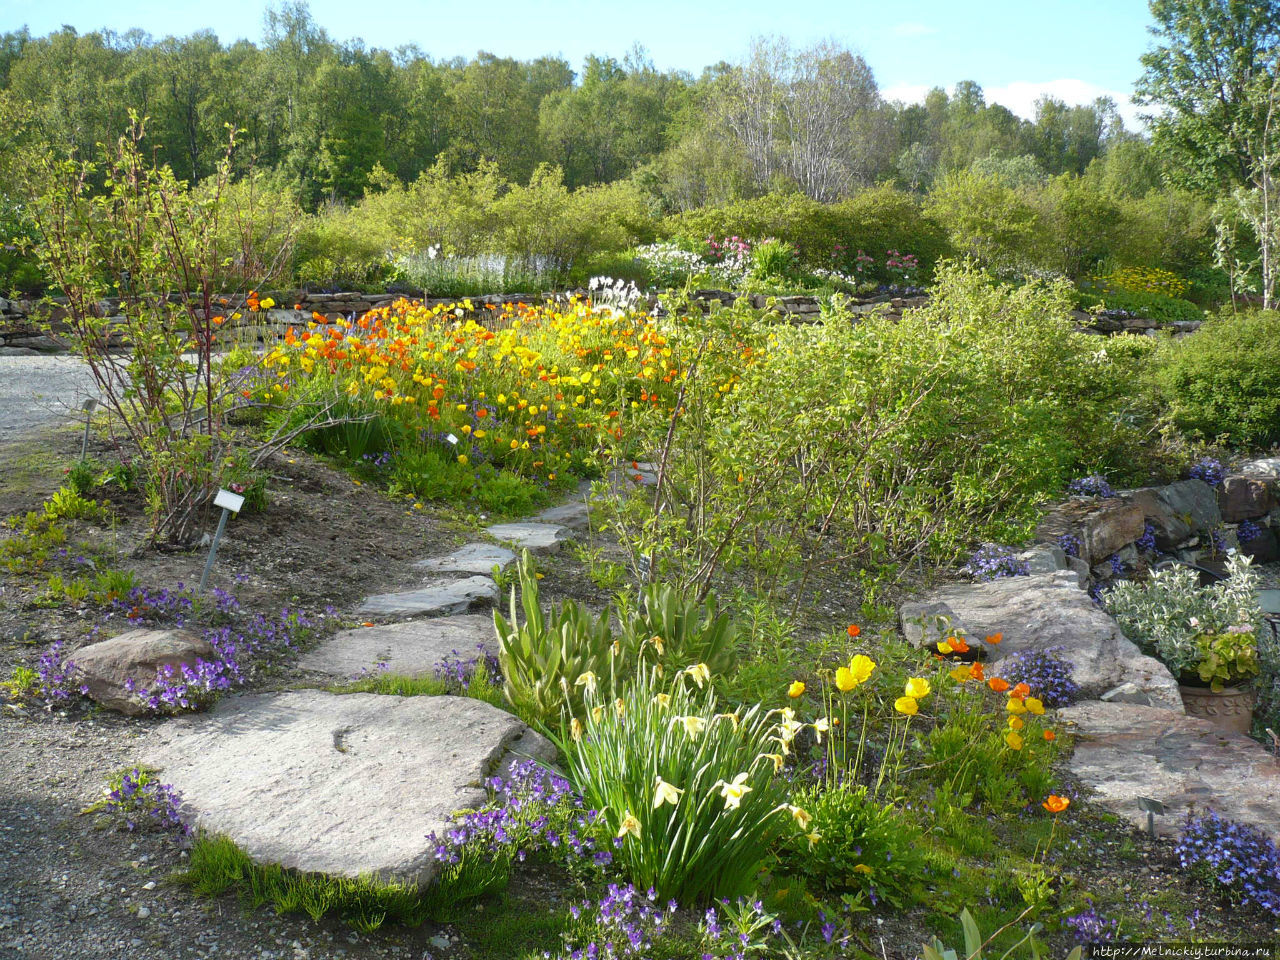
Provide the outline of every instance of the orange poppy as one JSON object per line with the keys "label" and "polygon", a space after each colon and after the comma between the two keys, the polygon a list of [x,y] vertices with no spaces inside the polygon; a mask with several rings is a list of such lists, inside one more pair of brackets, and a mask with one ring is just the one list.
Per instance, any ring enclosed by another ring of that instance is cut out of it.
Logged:
{"label": "orange poppy", "polygon": [[970,648],[966,641],[959,637],[949,637],[947,642],[955,653],[964,653],[968,652]]}
{"label": "orange poppy", "polygon": [[1002,678],[996,677],[987,681],[989,687],[994,691],[999,692],[1003,692],[1009,689],[1009,684]]}
{"label": "orange poppy", "polygon": [[985,640],[988,644],[997,645],[1003,640],[1003,635],[1000,631],[986,637]]}
{"label": "orange poppy", "polygon": [[971,679],[981,681],[985,679],[983,667],[980,662],[974,662],[969,669]]}
{"label": "orange poppy", "polygon": [[850,624],[847,629],[847,633],[849,637],[854,638],[858,637],[861,632],[861,628],[855,624]]}
{"label": "orange poppy", "polygon": [[1070,799],[1051,794],[1042,805],[1049,813],[1057,814],[1067,809],[1070,803]]}
{"label": "orange poppy", "polygon": [[1031,693],[1029,685],[1024,682],[1018,684],[1009,692],[1009,697],[1021,700],[1025,698]]}
{"label": "orange poppy", "polygon": [[1047,729],[1043,731],[1043,737],[1046,742],[1053,742],[1056,738],[1056,733],[1052,730]]}

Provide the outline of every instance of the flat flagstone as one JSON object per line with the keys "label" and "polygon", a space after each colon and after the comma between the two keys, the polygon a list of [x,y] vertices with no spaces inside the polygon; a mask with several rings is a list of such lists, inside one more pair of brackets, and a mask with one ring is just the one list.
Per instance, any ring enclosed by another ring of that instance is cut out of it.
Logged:
{"label": "flat flagstone", "polygon": [[1093,801],[1145,830],[1147,815],[1137,807],[1140,796],[1163,802],[1167,812],[1154,820],[1158,834],[1177,835],[1190,808],[1198,815],[1211,808],[1224,818],[1254,825],[1280,841],[1280,763],[1263,747],[1247,737],[1221,732],[1206,721],[1161,708],[1127,703],[1094,702],[1083,703],[1058,711],[1057,719],[1074,726],[1077,739],[1068,769],[1094,792]]}
{"label": "flat flagstone", "polygon": [[449,573],[490,574],[494,566],[504,569],[516,559],[516,554],[508,548],[486,543],[472,543],[464,546],[445,557],[431,558],[416,562],[413,566],[432,572]]}
{"label": "flat flagstone", "polygon": [[367,597],[356,610],[358,614],[375,617],[400,617],[448,615],[464,613],[477,602],[497,600],[499,590],[491,577],[473,576],[459,580],[447,581],[432,581],[417,589]]}
{"label": "flat flagstone", "polygon": [[349,877],[372,875],[384,881],[428,882],[438,871],[429,834],[445,835],[457,810],[479,806],[487,797],[481,781],[521,755],[553,762],[554,748],[519,719],[482,701],[459,697],[399,697],[370,694],[342,695],[309,690],[225,697],[207,714],[174,719],[156,728],[143,743],[139,762],[160,769],[164,780],[183,795],[182,816],[196,827],[229,837],[257,862],[278,864],[307,872]]}
{"label": "flat flagstone", "polygon": [[589,508],[587,502],[579,500],[575,500],[563,505],[547,509],[533,517],[533,521],[540,523],[559,525],[575,531],[584,531],[589,529]]}
{"label": "flat flagstone", "polygon": [[493,619],[488,615],[470,614],[409,621],[342,631],[302,657],[298,665],[306,670],[341,678],[347,678],[378,670],[384,665],[387,673],[413,677],[430,676],[444,659],[468,659],[479,656],[481,652],[496,653],[497,647]]}
{"label": "flat flagstone", "polygon": [[558,551],[562,545],[572,539],[571,532],[563,525],[535,522],[519,522],[489,526],[486,531],[497,540],[512,544],[521,549],[527,549],[534,553],[546,553]]}

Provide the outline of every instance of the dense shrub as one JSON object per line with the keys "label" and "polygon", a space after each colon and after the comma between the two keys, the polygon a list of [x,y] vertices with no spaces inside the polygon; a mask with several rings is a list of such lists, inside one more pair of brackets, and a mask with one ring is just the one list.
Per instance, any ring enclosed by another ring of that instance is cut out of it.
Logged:
{"label": "dense shrub", "polygon": [[1103,279],[1096,279],[1082,283],[1077,302],[1084,309],[1097,308],[1109,310],[1121,310],[1132,315],[1166,323],[1201,320],[1204,314],[1196,305],[1186,300],[1157,292],[1127,289],[1115,285]]}
{"label": "dense shrub", "polygon": [[985,175],[972,171],[956,171],[946,175],[937,183],[925,202],[924,213],[945,231],[953,247],[960,253],[972,257],[986,267],[1002,271],[1023,271],[1034,265],[1034,251],[1040,227],[1039,213],[1022,190],[1011,187],[993,175]]}
{"label": "dense shrub", "polygon": [[1280,442],[1280,328],[1280,313],[1259,311],[1236,314],[1223,313],[1192,335],[1169,343],[1160,351],[1155,378],[1156,387],[1175,425],[1206,441],[1220,437],[1237,447],[1263,447]]}

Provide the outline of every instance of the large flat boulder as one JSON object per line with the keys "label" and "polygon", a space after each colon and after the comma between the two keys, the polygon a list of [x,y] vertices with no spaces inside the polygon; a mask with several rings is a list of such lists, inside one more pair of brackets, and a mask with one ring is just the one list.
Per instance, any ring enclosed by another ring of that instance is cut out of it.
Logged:
{"label": "large flat boulder", "polygon": [[1280,763],[1264,748],[1249,738],[1219,731],[1207,721],[1161,709],[1133,704],[1086,702],[1058,711],[1058,719],[1074,727],[1077,738],[1069,764],[1070,772],[1093,791],[1095,802],[1145,830],[1147,815],[1137,807],[1140,796],[1160,801],[1168,811],[1154,820],[1157,833],[1177,835],[1189,809],[1201,814],[1209,808],[1228,819],[1250,823],[1280,841]]}
{"label": "large flat boulder", "polygon": [[166,666],[181,672],[183,665],[194,668],[199,661],[212,662],[217,656],[212,646],[194,631],[178,629],[137,629],[82,647],[70,657],[74,682],[84,687],[87,695],[104,707],[130,715],[140,715],[148,710],[141,698],[129,689],[143,690],[155,686],[159,669]]}
{"label": "large flat boulder", "polygon": [[1146,521],[1152,524],[1157,547],[1162,551],[1170,552],[1189,543],[1198,537],[1207,537],[1222,524],[1222,519],[1216,491],[1201,480],[1191,479],[1159,487],[1141,488],[1127,493],[1126,499],[1140,508]]}
{"label": "large flat boulder", "polygon": [[371,596],[365,599],[357,610],[360,614],[373,617],[396,618],[449,615],[464,613],[476,603],[497,600],[499,592],[495,582],[488,576],[472,576],[464,579],[434,581],[412,590]]}
{"label": "large flat boulder", "polygon": [[1000,645],[976,644],[990,655],[992,675],[999,675],[1001,661],[1015,652],[1055,647],[1059,656],[1073,664],[1073,677],[1085,698],[1095,698],[1124,683],[1132,683],[1150,698],[1151,703],[1181,712],[1182,705],[1176,682],[1164,665],[1143,653],[1123,635],[1117,623],[1096,605],[1080,586],[1076,572],[1065,570],[1022,577],[1005,578],[986,583],[959,583],[947,585],[899,609],[902,628],[909,641],[928,647],[958,628],[977,640],[996,633],[1004,635]]}
{"label": "large flat boulder", "polygon": [[444,659],[471,659],[485,653],[496,653],[497,646],[493,618],[485,615],[460,615],[417,620],[341,631],[302,657],[298,664],[301,668],[339,678],[349,678],[384,667],[389,674],[415,677],[430,676]]}
{"label": "large flat boulder", "polygon": [[513,716],[483,702],[461,697],[406,697],[297,691],[223,698],[209,713],[171,721],[156,729],[143,744],[139,762],[161,769],[161,778],[183,794],[182,815],[195,826],[230,837],[256,861],[329,875],[427,883],[438,870],[428,833],[443,836],[458,810],[481,805],[487,796],[481,782],[517,756],[531,756],[548,763],[555,759],[552,745]]}

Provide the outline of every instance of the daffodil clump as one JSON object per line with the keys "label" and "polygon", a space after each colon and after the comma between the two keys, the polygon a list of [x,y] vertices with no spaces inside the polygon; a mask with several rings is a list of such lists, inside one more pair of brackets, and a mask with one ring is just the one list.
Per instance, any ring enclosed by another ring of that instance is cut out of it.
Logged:
{"label": "daffodil clump", "polygon": [[559,744],[567,759],[567,771],[590,807],[600,810],[619,842],[615,858],[633,884],[686,904],[748,893],[775,840],[787,833],[809,834],[812,819],[805,810],[788,802],[787,782],[779,775],[803,724],[792,709],[766,711],[758,705],[733,711],[717,701],[706,665],[695,663],[678,672],[643,666],[621,689],[608,689],[595,677],[578,678],[589,709],[584,720],[573,719]]}
{"label": "daffodil clump", "polygon": [[585,299],[562,304],[486,306],[478,312],[471,301],[432,307],[403,299],[353,320],[328,320],[317,313],[304,329],[290,328],[282,341],[263,361],[273,381],[244,392],[268,402],[341,400],[344,410],[382,417],[415,431],[428,443],[449,444],[449,453],[461,464],[490,463],[531,479],[550,483],[589,469],[602,446],[624,444],[639,424],[670,414],[685,367],[668,337],[642,312],[596,309]]}

